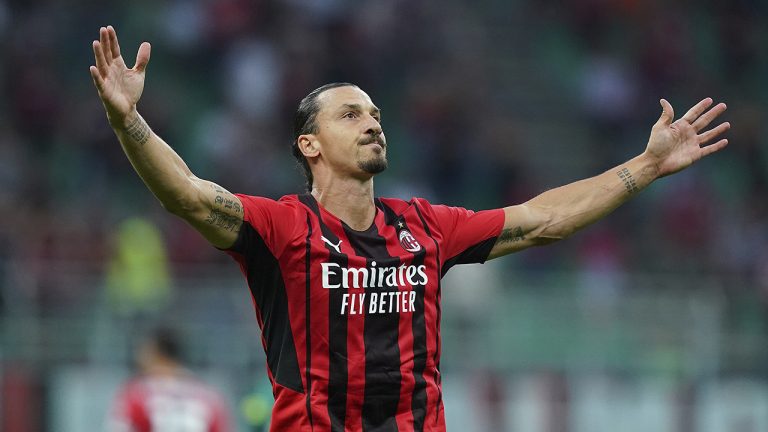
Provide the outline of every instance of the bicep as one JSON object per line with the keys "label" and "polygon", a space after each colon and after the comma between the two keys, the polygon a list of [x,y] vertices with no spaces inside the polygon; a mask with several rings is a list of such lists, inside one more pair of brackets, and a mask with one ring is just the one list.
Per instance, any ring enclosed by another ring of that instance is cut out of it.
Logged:
{"label": "bicep", "polygon": [[532,246],[544,244],[552,241],[541,236],[550,219],[549,213],[544,209],[534,206],[529,203],[526,203],[504,208],[505,219],[502,230],[498,237],[496,242],[489,255],[488,259],[492,259],[528,248]]}
{"label": "bicep", "polygon": [[244,217],[244,211],[242,203],[238,197],[215,183],[203,179],[193,178],[192,182],[195,189],[195,203],[182,214],[179,214],[214,246],[224,249],[232,246],[237,239]]}

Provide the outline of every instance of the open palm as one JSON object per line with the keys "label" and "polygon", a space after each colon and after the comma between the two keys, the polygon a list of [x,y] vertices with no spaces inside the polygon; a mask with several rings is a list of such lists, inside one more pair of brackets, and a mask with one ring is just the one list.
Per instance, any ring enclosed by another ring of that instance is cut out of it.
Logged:
{"label": "open palm", "polygon": [[93,47],[96,65],[90,67],[90,72],[101,99],[105,107],[110,122],[120,122],[134,109],[143,92],[145,76],[145,70],[150,57],[151,45],[146,42],[142,43],[139,49],[134,67],[129,69],[123,60],[115,31],[112,26],[100,28],[99,40],[93,42]]}
{"label": "open palm", "polygon": [[675,173],[687,167],[703,157],[718,151],[725,147],[728,143],[728,139],[721,139],[711,144],[707,145],[731,127],[727,121],[700,134],[712,121],[726,110],[726,104],[720,103],[708,110],[713,103],[712,98],[706,98],[691,108],[683,117],[673,122],[674,116],[674,111],[670,103],[663,98],[660,102],[663,108],[662,115],[653,127],[646,152],[656,163],[660,177]]}

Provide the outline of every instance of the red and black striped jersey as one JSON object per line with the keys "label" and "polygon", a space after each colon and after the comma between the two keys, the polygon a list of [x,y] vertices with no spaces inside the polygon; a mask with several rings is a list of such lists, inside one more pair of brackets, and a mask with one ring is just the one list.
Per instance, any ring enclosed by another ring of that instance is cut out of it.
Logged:
{"label": "red and black striped jersey", "polygon": [[310,194],[285,196],[278,201],[239,194],[244,210],[244,221],[236,243],[227,251],[240,264],[252,294],[275,399],[271,431],[445,431],[441,389],[440,364],[441,277],[455,264],[484,262],[505,222],[502,209],[474,212],[463,208],[434,205],[423,199],[375,199],[376,212],[374,223],[365,231],[355,231],[321,206]]}

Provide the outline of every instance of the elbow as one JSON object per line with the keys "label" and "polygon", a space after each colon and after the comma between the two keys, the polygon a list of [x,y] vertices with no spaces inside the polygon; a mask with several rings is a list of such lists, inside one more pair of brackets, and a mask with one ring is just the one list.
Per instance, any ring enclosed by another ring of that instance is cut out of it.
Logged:
{"label": "elbow", "polygon": [[162,201],[161,199],[160,203],[164,210],[173,215],[180,216],[185,213],[184,211],[184,207],[178,203],[169,201]]}
{"label": "elbow", "polygon": [[572,233],[565,233],[554,230],[550,231],[545,230],[532,238],[533,242],[535,246],[542,246],[551,244],[569,237]]}
{"label": "elbow", "polygon": [[570,228],[567,224],[563,223],[553,212],[548,212],[537,230],[536,229],[533,233],[532,239],[535,245],[547,245],[564,239],[571,236],[576,231]]}
{"label": "elbow", "polygon": [[156,195],[164,209],[168,212],[179,217],[186,218],[191,215],[198,214],[203,209],[203,197],[199,190],[199,188],[195,183],[191,182],[167,189],[163,194]]}
{"label": "elbow", "polygon": [[565,236],[549,235],[542,235],[534,238],[534,244],[537,246],[542,246],[551,244],[566,238]]}
{"label": "elbow", "polygon": [[168,201],[160,201],[161,205],[165,211],[169,213],[174,215],[179,216],[184,213],[183,208],[182,206],[177,203],[175,203]]}
{"label": "elbow", "polygon": [[187,197],[172,197],[174,198],[160,200],[162,206],[167,212],[180,217],[185,218],[189,215],[195,213],[200,207],[198,203]]}

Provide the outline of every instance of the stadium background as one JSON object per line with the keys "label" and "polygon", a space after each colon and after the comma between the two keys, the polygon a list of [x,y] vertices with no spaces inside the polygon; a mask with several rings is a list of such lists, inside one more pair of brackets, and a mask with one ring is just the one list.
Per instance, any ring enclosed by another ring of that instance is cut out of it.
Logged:
{"label": "stadium background", "polygon": [[235,264],[162,209],[133,172],[108,126],[88,73],[99,25],[114,24],[130,64],[142,39],[154,44],[140,111],[200,177],[213,179],[230,190],[276,197],[300,190],[304,181],[289,154],[292,113],[303,94],[327,81],[352,81],[364,88],[382,109],[390,148],[390,169],[376,180],[377,194],[407,198],[413,195],[477,209],[518,203],[550,187],[598,173],[641,152],[665,96],[679,114],[706,95],[729,103],[730,147],[685,172],[660,181],[605,220],[566,241],[478,266],[453,269],[444,285],[443,368],[448,428],[455,431],[591,432],[596,431],[759,432],[768,430],[768,10],[766,1],[516,0],[461,1],[233,0],[34,1],[0,0],[0,338],[0,429],[8,432],[100,430],[114,388],[131,372],[130,351],[137,334],[155,321],[176,324],[186,337],[191,367],[224,389],[242,430],[256,430],[269,397],[264,358],[248,292]]}

